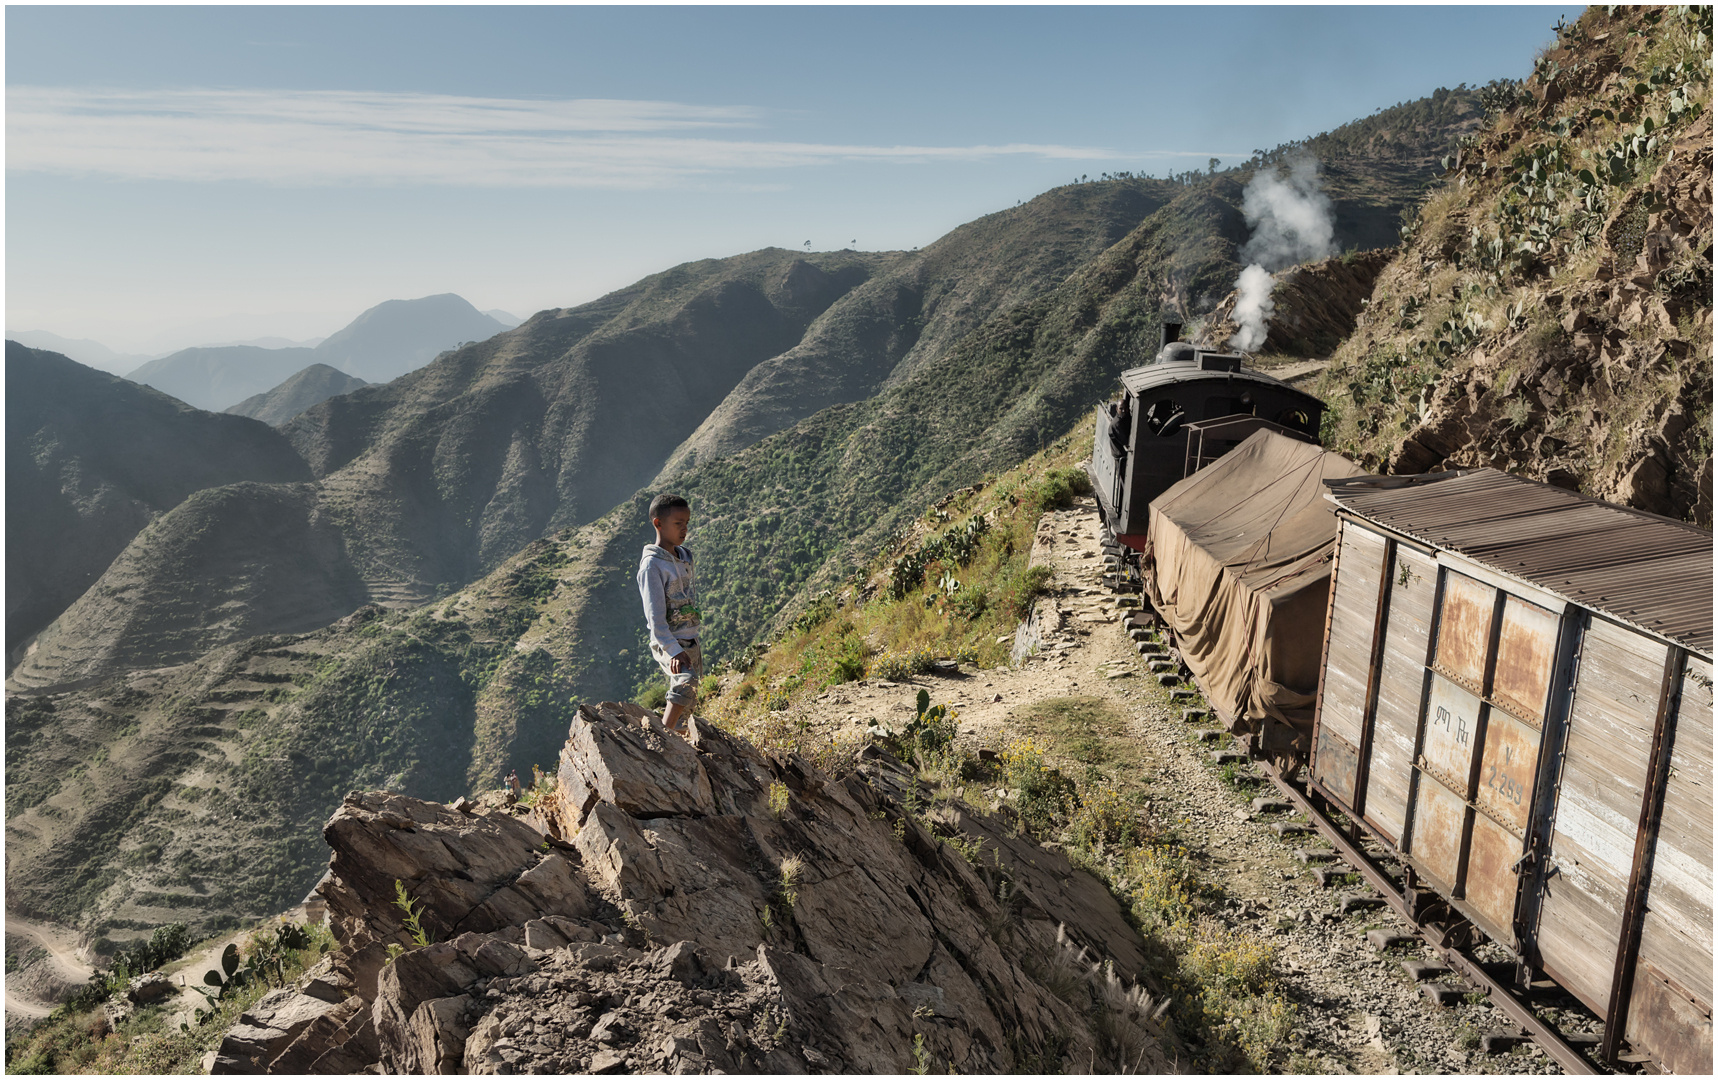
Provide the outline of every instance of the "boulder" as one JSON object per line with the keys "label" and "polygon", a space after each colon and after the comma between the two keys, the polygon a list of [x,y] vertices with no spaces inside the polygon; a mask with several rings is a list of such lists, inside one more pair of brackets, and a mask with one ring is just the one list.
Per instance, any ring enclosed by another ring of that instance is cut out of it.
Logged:
{"label": "boulder", "polygon": [[300,993],[296,989],[284,988],[272,992],[257,1001],[225,1035],[210,1069],[211,1073],[259,1073],[268,1071],[272,1062],[313,1022],[336,1007],[329,1002]]}
{"label": "boulder", "polygon": [[125,998],[138,1005],[149,1005],[156,1004],[178,993],[178,988],[164,975],[159,972],[148,972],[128,980]]}

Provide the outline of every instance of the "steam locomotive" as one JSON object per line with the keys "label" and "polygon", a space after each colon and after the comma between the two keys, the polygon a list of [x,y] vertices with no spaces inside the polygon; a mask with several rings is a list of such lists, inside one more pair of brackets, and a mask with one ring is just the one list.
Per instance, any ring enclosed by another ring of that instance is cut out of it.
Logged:
{"label": "steam locomotive", "polygon": [[1317,443],[1324,402],[1264,373],[1244,369],[1240,355],[1200,349],[1180,340],[1182,324],[1165,323],[1161,333],[1161,347],[1152,363],[1122,372],[1122,395],[1098,411],[1091,474],[1106,522],[1119,542],[1138,551],[1142,547],[1150,502],[1175,483],[1224,454],[1257,431],[1266,430]]}

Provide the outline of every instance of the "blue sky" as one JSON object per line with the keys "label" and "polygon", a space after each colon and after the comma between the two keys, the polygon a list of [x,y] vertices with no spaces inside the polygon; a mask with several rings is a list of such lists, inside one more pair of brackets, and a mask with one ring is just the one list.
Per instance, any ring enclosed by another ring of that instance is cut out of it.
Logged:
{"label": "blue sky", "polygon": [[1082,175],[1124,169],[1161,175],[1310,135],[1441,87],[1525,75],[1556,20],[1580,7],[1448,7],[282,8],[8,7],[6,14],[7,142],[7,328],[93,338],[127,352],[265,335],[323,336],[380,300],[450,291],[517,314],[582,302],[678,262],[771,246],[881,249],[923,246],[957,225]]}

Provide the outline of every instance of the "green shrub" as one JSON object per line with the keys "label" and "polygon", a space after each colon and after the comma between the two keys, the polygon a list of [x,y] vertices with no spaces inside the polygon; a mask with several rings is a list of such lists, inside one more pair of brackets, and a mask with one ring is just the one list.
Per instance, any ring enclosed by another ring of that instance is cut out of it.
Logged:
{"label": "green shrub", "polygon": [[866,673],[866,660],[864,644],[858,639],[851,637],[843,640],[841,652],[831,661],[828,682],[833,684],[855,681],[864,677]]}
{"label": "green shrub", "polygon": [[1053,572],[1046,566],[1041,565],[1026,568],[1005,578],[999,591],[998,604],[1009,611],[1018,619],[1024,619],[1030,616],[1035,600],[1046,593]]}
{"label": "green shrub", "polygon": [[1030,498],[1032,506],[1039,514],[1072,505],[1076,497],[1089,495],[1092,490],[1090,479],[1083,469],[1075,467],[1066,467],[1049,470],[1036,486]]}
{"label": "green shrub", "polygon": [[1034,835],[1045,837],[1051,836],[1076,800],[1076,785],[1058,770],[1046,766],[1043,749],[1029,737],[1011,743],[1001,754],[1002,773],[1015,798],[1015,808],[1022,822]]}
{"label": "green shrub", "polygon": [[114,956],[114,968],[123,966],[133,973],[142,973],[155,970],[164,964],[181,956],[190,942],[188,928],[184,923],[175,922],[155,928],[148,940],[122,949]]}
{"label": "green shrub", "polygon": [[870,666],[871,673],[878,678],[893,682],[905,681],[916,675],[923,674],[931,670],[935,658],[933,653],[926,649],[916,649],[903,652],[888,651],[879,655]]}

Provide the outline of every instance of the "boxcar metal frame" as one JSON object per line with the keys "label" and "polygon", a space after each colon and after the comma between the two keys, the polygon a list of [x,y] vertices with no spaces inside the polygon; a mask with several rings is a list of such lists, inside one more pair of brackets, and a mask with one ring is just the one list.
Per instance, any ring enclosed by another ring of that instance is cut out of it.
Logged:
{"label": "boxcar metal frame", "polygon": [[[1313,787],[1385,843],[1410,870],[1490,937],[1515,951],[1523,983],[1537,967],[1607,1020],[1603,1055],[1614,1062],[1626,1040],[1673,1072],[1711,1072],[1712,848],[1711,533],[1485,470],[1420,477],[1330,481],[1341,522],[1327,612],[1310,775]],[[1678,576],[1703,567],[1704,623],[1699,572],[1670,600]],[[1416,495],[1380,496],[1426,485],[1426,508],[1415,507]],[[1603,587],[1606,558],[1618,564],[1615,588]],[[1566,529],[1567,553],[1547,544]]]}

